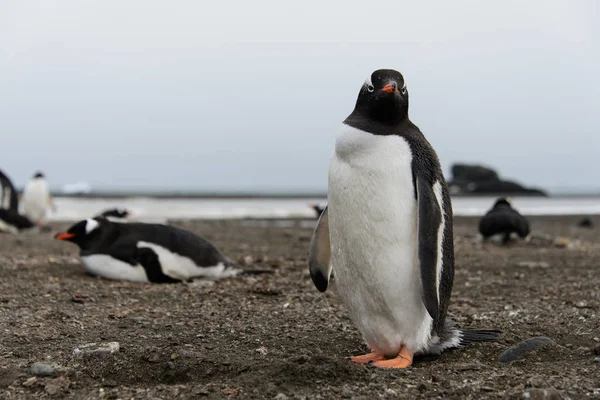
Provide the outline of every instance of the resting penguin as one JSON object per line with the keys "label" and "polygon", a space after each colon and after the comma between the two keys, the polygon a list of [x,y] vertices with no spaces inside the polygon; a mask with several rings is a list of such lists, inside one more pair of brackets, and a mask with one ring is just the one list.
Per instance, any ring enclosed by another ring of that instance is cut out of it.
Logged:
{"label": "resting penguin", "polygon": [[523,239],[528,236],[530,232],[529,224],[526,218],[513,208],[511,199],[502,197],[497,199],[494,205],[481,219],[479,223],[479,232],[486,240],[492,236],[501,235],[504,245],[510,240],[511,234],[516,234]]}
{"label": "resting penguin", "polygon": [[7,232],[15,234],[26,229],[34,228],[35,225],[26,217],[20,214],[18,210],[18,195],[11,180],[0,170],[0,232]]}
{"label": "resting penguin", "polygon": [[18,195],[11,180],[0,170],[0,209],[18,210]]}
{"label": "resting penguin", "polygon": [[411,366],[414,354],[438,354],[447,349],[462,346],[474,341],[495,340],[498,335],[498,331],[457,329],[451,319],[446,316],[454,275],[454,259],[451,203],[449,194],[436,153],[420,131],[408,118],[408,93],[403,76],[395,70],[376,70],[361,87],[354,110],[343,123],[330,162],[329,177],[328,206],[319,219],[309,250],[309,268],[311,277],[318,290],[326,291],[331,273],[334,269],[339,294],[351,317],[372,352],[351,358],[356,363],[374,363],[377,367],[402,368]]}
{"label": "resting penguin", "polygon": [[109,209],[104,211],[97,216],[102,217],[103,217],[115,222],[125,222],[129,216],[130,214],[128,210],[119,208],[115,208],[113,209]]}
{"label": "resting penguin", "polygon": [[243,273],[250,274],[268,273],[273,271],[265,270],[245,270],[238,268],[224,257],[211,243],[191,232],[174,227],[157,224],[135,223],[117,223],[101,217],[79,221],[63,233],[56,234],[55,238],[72,242],[80,246],[80,257],[85,268],[89,273],[109,279],[140,282],[169,283],[190,280],[194,278],[212,280],[236,276]]}

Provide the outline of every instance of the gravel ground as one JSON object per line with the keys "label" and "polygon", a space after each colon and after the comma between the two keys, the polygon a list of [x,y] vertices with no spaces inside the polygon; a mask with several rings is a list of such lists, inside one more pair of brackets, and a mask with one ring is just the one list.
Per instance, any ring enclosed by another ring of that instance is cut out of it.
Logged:
{"label": "gravel ground", "polygon": [[[232,259],[253,268],[272,268],[276,274],[231,279],[210,285],[199,283],[156,285],[106,281],[85,274],[78,262],[76,246],[53,240],[52,234],[68,225],[56,223],[49,234],[0,235],[0,399],[39,398],[115,398],[166,399],[185,398],[296,399],[379,398],[446,399],[519,398],[577,398],[600,397],[600,245],[597,230],[575,228],[576,217],[531,217],[534,239],[505,246],[479,242],[475,235],[477,219],[457,217],[455,221],[456,275],[450,312],[461,327],[498,329],[503,332],[499,343],[482,343],[445,353],[437,359],[419,360],[407,370],[386,370],[349,363],[343,357],[368,351],[350,321],[333,287],[323,295],[310,282],[305,261],[314,221],[180,221],[175,224],[204,235]],[[503,351],[521,341],[538,335],[554,340],[510,364],[497,361]],[[117,342],[92,352],[97,346],[87,344]]]}

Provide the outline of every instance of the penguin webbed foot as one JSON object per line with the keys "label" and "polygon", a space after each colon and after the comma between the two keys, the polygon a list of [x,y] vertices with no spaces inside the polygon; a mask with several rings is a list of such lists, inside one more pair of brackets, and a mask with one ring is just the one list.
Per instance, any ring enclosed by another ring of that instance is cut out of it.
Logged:
{"label": "penguin webbed foot", "polygon": [[406,368],[412,365],[413,359],[413,353],[404,346],[402,346],[398,355],[394,358],[388,359],[382,354],[376,352],[372,352],[365,355],[348,357],[346,358],[357,364],[372,364],[377,367],[384,368]]}
{"label": "penguin webbed foot", "polygon": [[404,346],[403,345],[398,356],[392,359],[385,359],[373,362],[373,364],[378,367],[383,368],[397,368],[399,369],[406,368],[412,365],[413,359],[413,353]]}
{"label": "penguin webbed foot", "polygon": [[359,364],[366,364],[372,362],[374,362],[380,360],[384,360],[385,358],[383,355],[376,352],[371,352],[371,353],[364,355],[347,357],[347,359],[351,360],[353,362]]}

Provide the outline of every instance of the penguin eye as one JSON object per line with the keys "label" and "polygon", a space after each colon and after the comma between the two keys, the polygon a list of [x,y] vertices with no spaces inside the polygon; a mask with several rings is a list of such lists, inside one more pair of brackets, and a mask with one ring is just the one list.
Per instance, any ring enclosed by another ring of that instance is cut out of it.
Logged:
{"label": "penguin eye", "polygon": [[367,85],[367,91],[369,92],[373,92],[374,90],[374,86],[372,85]]}
{"label": "penguin eye", "polygon": [[401,94],[404,95],[406,95],[407,90],[405,85],[401,90]]}

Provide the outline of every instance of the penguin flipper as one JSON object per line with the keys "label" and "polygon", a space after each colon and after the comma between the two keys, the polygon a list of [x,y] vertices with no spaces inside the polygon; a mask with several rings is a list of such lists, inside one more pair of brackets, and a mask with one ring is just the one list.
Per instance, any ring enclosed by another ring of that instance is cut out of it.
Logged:
{"label": "penguin flipper", "polygon": [[418,255],[420,266],[420,272],[422,292],[422,300],[428,312],[434,321],[437,321],[439,312],[439,302],[437,278],[440,276],[438,262],[440,247],[438,236],[442,221],[442,211],[440,205],[437,200],[432,186],[422,177],[417,176],[416,181],[417,190],[418,216]]}
{"label": "penguin flipper", "polygon": [[325,292],[328,286],[330,276],[332,268],[331,263],[331,257],[330,240],[328,222],[328,206],[323,211],[320,216],[312,238],[309,250],[309,258],[308,262],[310,275],[313,282],[317,289],[321,292]]}

